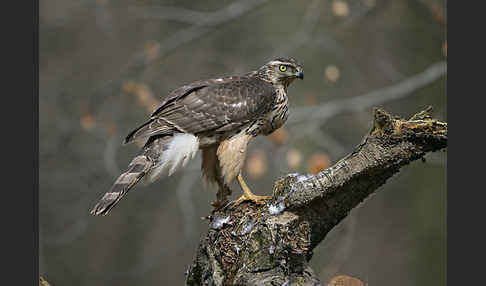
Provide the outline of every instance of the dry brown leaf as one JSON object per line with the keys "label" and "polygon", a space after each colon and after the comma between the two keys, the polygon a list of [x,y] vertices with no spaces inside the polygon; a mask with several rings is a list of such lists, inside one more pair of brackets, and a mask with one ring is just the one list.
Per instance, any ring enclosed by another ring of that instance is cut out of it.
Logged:
{"label": "dry brown leaf", "polygon": [[294,170],[296,170],[301,166],[303,158],[302,154],[299,150],[292,148],[290,149],[289,149],[286,155],[287,162],[289,169]]}
{"label": "dry brown leaf", "polygon": [[144,48],[144,54],[148,62],[156,58],[159,54],[160,49],[160,45],[159,43],[154,41],[150,41],[150,42],[145,43]]}
{"label": "dry brown leaf", "polygon": [[344,17],[349,15],[349,7],[348,3],[342,0],[337,0],[332,2],[332,10],[334,15],[340,17]]}
{"label": "dry brown leaf", "polygon": [[126,80],[128,81],[124,81],[122,85],[122,90],[124,91],[125,95],[129,95],[130,93],[134,93],[136,88],[137,84],[135,81],[131,80]]}
{"label": "dry brown leaf", "polygon": [[318,102],[317,97],[313,94],[306,94],[304,97],[305,104],[310,105],[316,105]]}
{"label": "dry brown leaf", "polygon": [[105,129],[108,136],[115,136],[117,133],[117,126],[114,122],[110,121],[106,122],[105,123]]}
{"label": "dry brown leaf", "polygon": [[246,164],[246,172],[249,176],[250,177],[254,179],[258,178],[262,176],[266,173],[268,168],[268,164],[266,156],[266,154],[263,150],[259,149],[257,149],[249,155]]}
{"label": "dry brown leaf", "polygon": [[331,162],[329,158],[326,154],[322,153],[316,153],[309,158],[308,163],[308,172],[314,174],[316,174],[322,171],[330,166]]}
{"label": "dry brown leaf", "polygon": [[327,285],[328,286],[364,286],[363,282],[356,278],[350,276],[344,275],[340,275],[333,277],[331,280]]}
{"label": "dry brown leaf", "polygon": [[267,137],[275,143],[275,144],[279,144],[279,145],[284,143],[288,140],[289,136],[288,131],[283,127],[280,128],[276,130]]}
{"label": "dry brown leaf", "polygon": [[340,76],[340,72],[339,68],[334,65],[330,65],[325,68],[325,78],[329,81],[333,83],[337,81],[338,80]]}
{"label": "dry brown leaf", "polygon": [[132,94],[136,97],[137,103],[145,107],[148,113],[152,113],[153,110],[157,108],[160,103],[160,101],[156,99],[153,95],[152,91],[150,89],[147,85],[142,83],[138,83],[134,81],[125,81],[122,86],[122,90],[127,94]]}
{"label": "dry brown leaf", "polygon": [[93,129],[93,128],[95,125],[95,119],[93,115],[91,114],[86,114],[80,117],[80,125],[83,129],[88,131]]}

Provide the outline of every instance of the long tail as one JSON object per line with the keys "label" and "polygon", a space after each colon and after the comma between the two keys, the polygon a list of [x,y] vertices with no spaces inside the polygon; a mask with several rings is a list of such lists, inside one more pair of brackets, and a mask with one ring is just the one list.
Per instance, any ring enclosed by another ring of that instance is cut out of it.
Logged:
{"label": "long tail", "polygon": [[101,199],[91,211],[91,215],[105,215],[122,199],[124,195],[144,177],[151,183],[161,176],[166,174],[170,176],[176,171],[184,166],[196,155],[199,145],[198,138],[190,134],[180,133],[169,136],[157,137],[152,137],[147,142],[139,155],[134,158],[129,165],[127,171],[120,175],[110,190]]}
{"label": "long tail", "polygon": [[125,194],[143,178],[150,169],[153,163],[151,159],[147,156],[143,154],[140,154],[133,159],[129,165],[127,171],[121,174],[116,181],[112,187],[109,192],[107,192],[95,206],[91,211],[91,215],[105,215],[122,199]]}

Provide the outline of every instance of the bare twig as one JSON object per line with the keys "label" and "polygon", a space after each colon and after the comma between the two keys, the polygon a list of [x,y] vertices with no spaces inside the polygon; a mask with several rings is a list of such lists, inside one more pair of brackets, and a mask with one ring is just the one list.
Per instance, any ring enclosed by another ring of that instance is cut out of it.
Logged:
{"label": "bare twig", "polygon": [[316,106],[295,108],[291,111],[288,123],[288,126],[299,123],[309,124],[309,122],[315,122],[319,124],[323,124],[330,118],[344,112],[354,112],[366,109],[379,104],[393,100],[400,99],[446,75],[447,71],[447,64],[444,60],[430,66],[424,71],[408,78],[395,85],[370,92],[366,94],[346,99],[339,99]]}
{"label": "bare twig", "polygon": [[216,27],[224,23],[235,19],[263,4],[269,0],[246,0],[244,1],[240,0],[229,5],[215,12],[211,13],[210,17],[205,18],[203,21],[179,32],[165,40],[161,44],[161,48],[157,57],[152,60],[153,62],[179,47],[180,46],[188,42],[198,38],[211,31],[210,27]]}
{"label": "bare twig", "polygon": [[310,41],[312,37],[312,33],[318,22],[320,17],[321,11],[321,6],[323,5],[323,1],[319,0],[313,0],[308,6],[302,20],[302,23],[299,29],[295,34],[294,39],[287,44],[282,47],[279,53],[283,55],[289,54],[293,51]]}
{"label": "bare twig", "polygon": [[329,152],[335,156],[341,156],[345,154],[346,150],[342,145],[340,142],[338,142],[336,138],[329,134],[320,130],[313,130],[313,128],[309,128],[307,135],[311,135],[309,137],[315,144],[321,148],[327,149]]}
{"label": "bare twig", "polygon": [[358,23],[374,9],[376,9],[376,5],[370,6],[363,3],[360,3],[362,4],[355,8],[358,8],[353,10],[353,12],[349,16],[344,18],[343,21],[338,24],[335,28],[333,32],[337,33],[341,33],[342,31],[343,30],[357,24]]}
{"label": "bare twig", "polygon": [[139,6],[135,7],[129,7],[129,14],[137,18],[147,20],[169,20],[192,24],[199,24],[204,22],[208,18],[212,17],[213,13],[203,12],[182,8],[166,6]]}
{"label": "bare twig", "polygon": [[204,35],[209,32],[215,27],[219,26],[224,23],[235,19],[263,4],[269,0],[241,0],[232,3],[225,7],[215,12],[208,14],[209,16],[200,21],[188,28],[181,30],[159,44],[160,48],[156,56],[150,58],[150,62],[146,60],[145,51],[137,51],[120,70],[118,78],[107,81],[102,85],[94,90],[93,93],[107,88],[111,88],[129,75],[139,73],[150,64],[154,63],[181,46]]}

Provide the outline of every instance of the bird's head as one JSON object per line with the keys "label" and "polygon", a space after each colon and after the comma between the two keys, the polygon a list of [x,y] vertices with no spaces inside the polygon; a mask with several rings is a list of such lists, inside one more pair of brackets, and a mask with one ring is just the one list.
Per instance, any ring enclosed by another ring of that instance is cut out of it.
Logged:
{"label": "bird's head", "polygon": [[263,79],[270,82],[275,85],[283,85],[287,87],[292,82],[297,78],[302,79],[304,78],[303,69],[302,65],[292,58],[287,58],[279,57],[267,63],[261,67],[258,71],[258,75]]}

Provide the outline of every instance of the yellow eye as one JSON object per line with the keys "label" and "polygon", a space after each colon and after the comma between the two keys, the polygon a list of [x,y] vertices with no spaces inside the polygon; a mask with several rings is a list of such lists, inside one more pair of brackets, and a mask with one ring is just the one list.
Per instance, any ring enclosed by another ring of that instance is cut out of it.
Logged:
{"label": "yellow eye", "polygon": [[281,70],[279,71],[285,72],[287,69],[288,68],[284,65],[280,65],[279,69]]}

